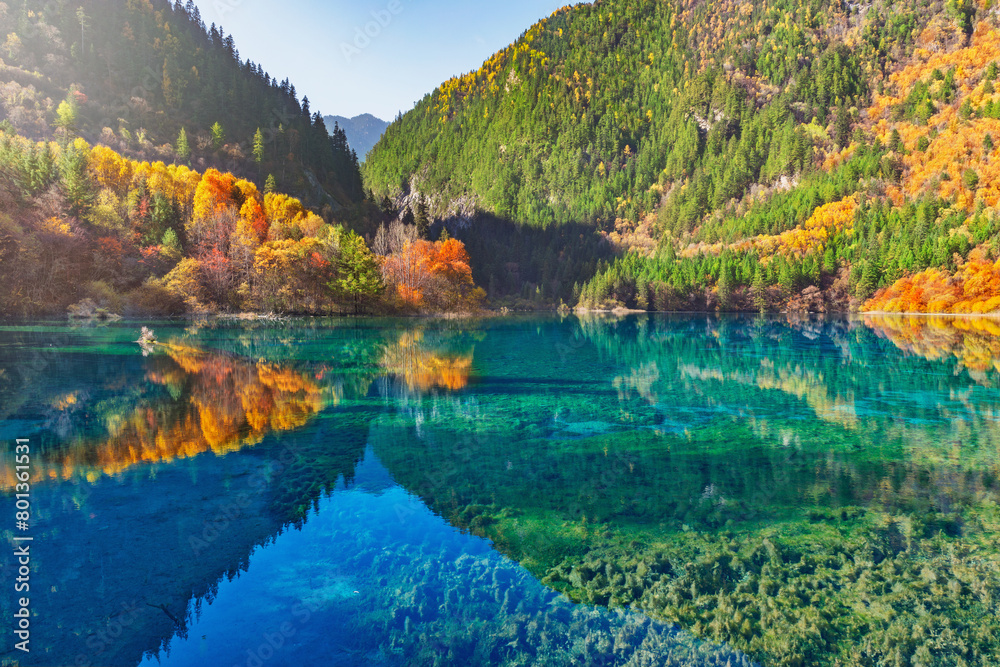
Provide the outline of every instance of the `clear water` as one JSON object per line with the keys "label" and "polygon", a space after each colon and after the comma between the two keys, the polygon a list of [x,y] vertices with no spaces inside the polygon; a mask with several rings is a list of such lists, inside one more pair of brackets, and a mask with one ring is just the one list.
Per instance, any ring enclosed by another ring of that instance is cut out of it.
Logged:
{"label": "clear water", "polygon": [[[776,542],[799,572],[807,560],[788,549],[848,554],[873,533],[889,546],[865,546],[875,569],[882,561],[929,558],[923,538],[995,553],[1000,408],[996,394],[1000,333],[989,320],[787,320],[690,316],[639,316],[625,318],[522,318],[479,321],[314,320],[267,324],[153,324],[160,343],[145,355],[135,342],[139,323],[75,327],[41,324],[0,326],[0,486],[3,535],[13,552],[15,535],[32,535],[32,653],[9,650],[0,659],[25,665],[617,665],[809,664],[810,655],[836,656],[849,643],[882,630],[867,615],[863,631],[852,625],[856,609],[840,598],[781,598],[802,630],[789,653],[763,630],[736,630],[703,610],[719,591],[732,592],[761,569],[684,585],[691,602],[679,601],[671,583],[698,570],[710,550]],[[32,522],[27,534],[14,530],[14,438],[29,438],[32,449]],[[4,622],[13,614],[15,561],[0,557]],[[960,584],[951,594],[955,609],[989,610],[990,599]],[[806,621],[819,610],[830,617],[811,640]],[[942,618],[959,611],[935,611],[933,585],[916,595]]]}

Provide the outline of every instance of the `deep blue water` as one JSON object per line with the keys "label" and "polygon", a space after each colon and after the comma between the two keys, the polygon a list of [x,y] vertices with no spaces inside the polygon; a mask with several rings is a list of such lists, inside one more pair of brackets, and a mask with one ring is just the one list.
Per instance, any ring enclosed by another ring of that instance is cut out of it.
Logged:
{"label": "deep blue water", "polygon": [[[156,324],[160,344],[145,353],[134,343],[138,322],[88,327],[42,324],[0,326],[0,431],[5,459],[0,466],[0,526],[11,553],[17,536],[31,535],[31,654],[18,652],[6,632],[0,660],[23,665],[736,665],[753,661],[716,637],[752,641],[752,634],[663,619],[669,585],[711,541],[788,534],[830,543],[885,524],[882,515],[939,527],[945,536],[968,540],[994,500],[998,477],[997,338],[985,329],[915,323],[644,316],[621,319],[531,318],[477,322],[311,320],[266,324]],[[28,438],[32,450],[30,530],[15,529],[14,438]],[[0,557],[0,613],[11,623],[17,563]],[[825,526],[844,517],[840,534]]]}

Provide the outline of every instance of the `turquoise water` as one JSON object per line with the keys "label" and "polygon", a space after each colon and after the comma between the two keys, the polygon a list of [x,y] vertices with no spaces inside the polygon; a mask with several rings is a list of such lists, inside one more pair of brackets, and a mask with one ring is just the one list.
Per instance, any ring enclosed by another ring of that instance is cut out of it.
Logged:
{"label": "turquoise water", "polygon": [[[990,664],[1000,650],[993,626],[1000,589],[997,549],[1000,433],[997,394],[1000,333],[990,321],[718,318],[701,316],[634,316],[625,318],[518,318],[478,321],[310,320],[273,323],[157,323],[158,345],[144,352],[135,342],[140,323],[74,327],[42,324],[0,326],[0,485],[4,538],[31,535],[31,655],[0,645],[0,660],[26,665],[562,665],[893,664],[904,659],[914,664]],[[31,527],[25,534],[14,530],[14,438],[29,438],[32,454]],[[3,590],[12,591],[17,564],[1,558]],[[0,596],[6,620],[17,603],[13,592]]]}

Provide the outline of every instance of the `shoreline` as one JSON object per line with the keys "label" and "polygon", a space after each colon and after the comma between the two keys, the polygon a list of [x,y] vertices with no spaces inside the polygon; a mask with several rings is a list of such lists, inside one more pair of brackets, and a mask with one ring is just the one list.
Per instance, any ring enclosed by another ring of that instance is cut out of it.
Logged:
{"label": "shoreline", "polygon": [[[792,314],[786,311],[701,311],[682,310],[672,311],[630,309],[626,308],[602,309],[576,307],[571,309],[565,308],[537,309],[531,310],[485,309],[477,312],[416,313],[318,314],[296,313],[259,313],[249,312],[231,313],[205,312],[168,316],[125,316],[114,314],[86,317],[43,314],[13,317],[0,317],[0,321],[9,321],[43,319],[64,319],[74,323],[95,322],[111,323],[126,320],[203,320],[212,319],[251,322],[277,322],[300,318],[333,318],[356,319],[373,318],[432,319],[489,319],[531,314],[586,315],[590,314],[622,316],[646,314],[703,315],[711,316],[734,315],[745,315],[786,316]],[[880,311],[849,311],[819,313],[807,312],[793,314],[802,315],[865,317],[869,316],[979,319],[1000,320],[1000,311],[988,313],[935,313]]]}
{"label": "shoreline", "polygon": [[858,312],[858,316],[889,316],[912,317],[922,317],[929,318],[944,317],[970,319],[983,319],[1000,320],[1000,312],[982,313],[931,313],[909,312],[871,311]]}

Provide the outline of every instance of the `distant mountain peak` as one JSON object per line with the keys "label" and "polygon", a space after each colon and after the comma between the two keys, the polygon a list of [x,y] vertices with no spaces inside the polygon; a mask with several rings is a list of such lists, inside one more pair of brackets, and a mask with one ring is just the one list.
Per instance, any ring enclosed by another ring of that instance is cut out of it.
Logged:
{"label": "distant mountain peak", "polygon": [[370,113],[363,113],[350,118],[337,115],[323,117],[327,127],[332,132],[335,122],[346,133],[349,145],[357,153],[359,160],[363,160],[365,156],[378,141],[390,123],[382,120]]}

